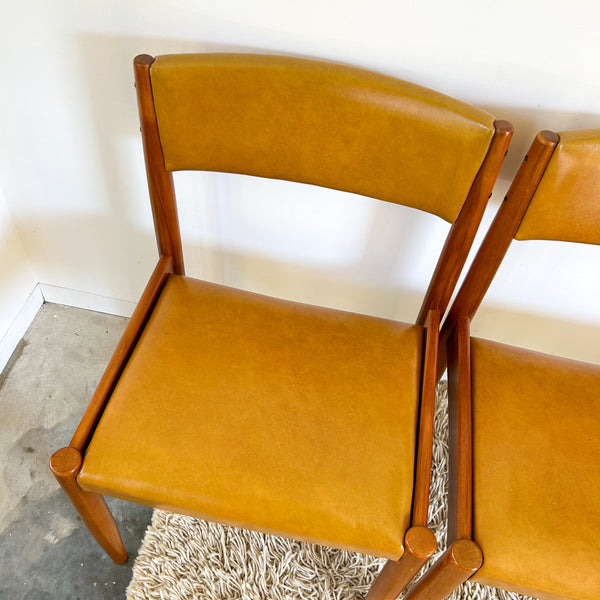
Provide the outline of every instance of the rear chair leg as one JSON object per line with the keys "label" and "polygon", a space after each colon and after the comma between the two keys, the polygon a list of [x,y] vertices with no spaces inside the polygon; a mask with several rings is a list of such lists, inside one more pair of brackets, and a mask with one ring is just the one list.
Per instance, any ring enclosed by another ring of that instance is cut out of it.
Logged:
{"label": "rear chair leg", "polygon": [[473,575],[481,566],[483,562],[483,556],[480,548],[472,539],[458,539],[446,551],[417,583],[404,600],[441,600],[451,593],[457,587]]}
{"label": "rear chair leg", "polygon": [[70,447],[64,447],[54,453],[50,460],[50,467],[54,475],[74,506],[92,535],[115,563],[122,564],[127,560],[127,554],[116,524],[104,499],[101,495],[83,490],[78,484],[76,478],[82,464],[82,455],[77,449]]}
{"label": "rear chair leg", "polygon": [[366,600],[394,600],[405,588],[425,563],[433,554],[436,548],[436,538],[432,531],[422,525],[409,528],[405,535],[405,553],[398,561],[388,560],[369,590]]}

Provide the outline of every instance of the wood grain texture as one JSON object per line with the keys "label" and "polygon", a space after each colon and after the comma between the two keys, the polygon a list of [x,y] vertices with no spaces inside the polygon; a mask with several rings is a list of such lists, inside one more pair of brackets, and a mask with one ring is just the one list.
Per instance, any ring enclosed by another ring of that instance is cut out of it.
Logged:
{"label": "wood grain texture", "polygon": [[115,563],[122,564],[127,560],[127,554],[116,524],[104,499],[101,495],[83,490],[77,483],[77,475],[81,467],[82,461],[81,453],[77,449],[69,447],[64,447],[55,452],[52,456],[50,462],[50,467],[54,475],[93,536],[112,559]]}
{"label": "wood grain texture", "polygon": [[79,424],[71,441],[70,446],[84,452],[113,389],[138,339],[160,293],[168,275],[173,271],[173,261],[171,257],[161,256],[136,308],[114,352]]}
{"label": "wood grain texture", "polygon": [[430,310],[426,322],[425,345],[419,418],[419,426],[417,442],[417,451],[412,513],[412,526],[426,526],[428,515],[430,479],[432,456],[434,419],[437,357],[439,329],[441,316],[438,310]]}
{"label": "wood grain texture", "polygon": [[448,342],[448,405],[449,427],[449,482],[448,505],[448,530],[447,539],[451,541],[472,536],[472,431],[471,388],[470,327],[469,319],[460,318]]}
{"label": "wood grain texture", "polygon": [[475,179],[458,218],[451,228],[443,248],[416,322],[423,325],[430,309],[438,309],[443,316],[447,307],[467,257],[504,158],[513,134],[513,127],[508,121],[498,120],[494,122],[495,130],[487,155]]}
{"label": "wood grain texture", "polygon": [[174,273],[184,275],[184,268],[183,255],[172,174],[165,169],[163,152],[161,146],[153,99],[150,71],[154,58],[148,55],[139,55],[134,60],[134,69],[139,111],[141,122],[141,130],[152,211],[159,255],[172,256]]}
{"label": "wood grain texture", "polygon": [[397,561],[387,561],[382,570],[372,585],[367,595],[367,600],[394,600],[404,589],[435,551],[437,542],[434,533],[427,528],[418,526],[409,528],[405,536],[405,554]]}
{"label": "wood grain texture", "polygon": [[459,291],[444,323],[440,337],[440,344],[444,346],[457,320],[462,317],[472,319],[496,273],[511,243],[560,137],[549,131],[541,131],[535,138],[494,220],[487,233]]}
{"label": "wood grain texture", "polygon": [[467,539],[462,539],[454,542],[418,582],[406,596],[404,600],[442,600],[458,586],[472,576],[481,566],[483,559],[482,552],[474,541]]}

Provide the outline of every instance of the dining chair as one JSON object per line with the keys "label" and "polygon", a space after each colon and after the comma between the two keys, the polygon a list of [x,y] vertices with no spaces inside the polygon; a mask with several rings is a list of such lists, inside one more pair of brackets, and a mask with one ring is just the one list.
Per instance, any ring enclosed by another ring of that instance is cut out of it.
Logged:
{"label": "dining chair", "polygon": [[[223,523],[389,559],[371,591],[371,598],[394,598],[435,550],[435,537],[427,527],[434,398],[439,327],[512,136],[512,126],[476,108],[420,86],[361,69],[317,60],[265,55],[210,53],[136,57],[134,67],[149,190],[160,259],[69,446],[58,450],[51,458],[51,469],[95,538],[116,562],[126,561],[126,553],[103,494]],[[429,212],[452,224],[415,324],[278,299],[185,276],[172,173],[181,170],[226,172],[292,181],[350,192]]]}
{"label": "dining chair", "polygon": [[[546,354],[470,336],[470,324],[513,239],[600,244],[600,129],[538,133],[469,270],[444,323],[439,340],[447,340],[450,440],[448,548],[408,594],[410,600],[433,600],[444,597],[466,579],[543,599],[600,600],[600,366]],[[598,279],[600,270],[590,275]]]}

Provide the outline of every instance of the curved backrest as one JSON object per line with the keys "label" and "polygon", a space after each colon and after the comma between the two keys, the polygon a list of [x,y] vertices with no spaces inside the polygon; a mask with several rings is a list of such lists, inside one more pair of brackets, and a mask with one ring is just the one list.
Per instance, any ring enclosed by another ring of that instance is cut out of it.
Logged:
{"label": "curved backrest", "polygon": [[416,322],[424,325],[431,309],[443,315],[464,264],[512,136],[512,125],[457,100],[406,82],[364,70],[320,61],[268,55],[226,54],[191,54],[158,56],[141,55],[133,59],[149,188],[159,254],[173,258],[174,273],[185,273],[172,172],[178,170],[210,170],[282,179],[352,192],[428,211],[452,223]]}
{"label": "curved backrest", "polygon": [[435,214],[450,222],[456,220],[489,148],[494,131],[493,116],[469,105],[416,85],[360,69],[319,61],[280,56],[208,53],[158,56],[150,66],[151,85],[166,170],[204,170],[247,174],[313,184],[356,193],[413,207]]}
{"label": "curved backrest", "polygon": [[583,129],[558,133],[560,141],[555,149],[515,236],[518,240],[533,239],[543,239],[600,244],[600,129]]}

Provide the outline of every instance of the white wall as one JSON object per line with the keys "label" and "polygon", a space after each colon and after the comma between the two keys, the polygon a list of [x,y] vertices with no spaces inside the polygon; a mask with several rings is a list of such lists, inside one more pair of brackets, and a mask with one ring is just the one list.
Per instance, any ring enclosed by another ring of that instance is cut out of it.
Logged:
{"label": "white wall", "polygon": [[[491,207],[495,209],[536,130],[600,127],[599,6],[594,1],[510,0],[500,3],[483,0],[402,2],[390,0],[305,0],[301,2],[249,0],[114,0],[79,2],[72,0],[31,0],[5,6],[0,32],[3,81],[0,109],[3,119],[0,140],[0,182],[36,279],[55,292],[64,288],[106,298],[108,309],[136,300],[155,261],[155,249],[143,170],[131,62],[135,54],[218,50],[292,53],[354,64],[417,82],[470,102],[514,123],[517,132]],[[419,297],[428,279],[445,224],[373,201],[299,186],[220,175],[205,175],[195,182],[183,173],[178,179],[183,193],[181,212],[191,274],[280,295],[409,320],[415,317]],[[511,254],[474,325],[477,332],[588,360],[600,362],[600,313],[591,302],[600,294],[598,250],[571,245],[544,251],[534,243],[523,243]],[[576,343],[567,346],[564,335],[575,327]],[[410,242],[408,255],[395,254],[403,241]],[[542,287],[542,280],[549,277],[554,287]],[[421,239],[432,240],[429,248],[422,248]],[[532,269],[524,275],[525,261]],[[517,300],[511,286],[521,293]],[[0,297],[6,293],[0,281]]]}
{"label": "white wall", "polygon": [[[36,301],[32,295],[37,282],[17,229],[7,206],[0,187],[0,370],[9,358],[39,305],[42,300]],[[13,333],[9,335],[11,328]]]}

